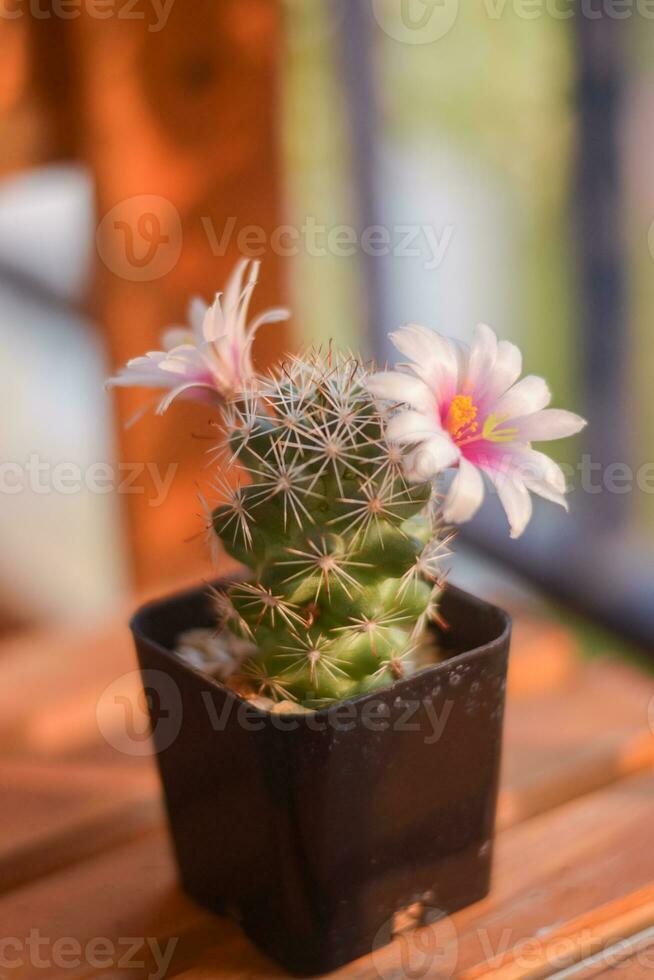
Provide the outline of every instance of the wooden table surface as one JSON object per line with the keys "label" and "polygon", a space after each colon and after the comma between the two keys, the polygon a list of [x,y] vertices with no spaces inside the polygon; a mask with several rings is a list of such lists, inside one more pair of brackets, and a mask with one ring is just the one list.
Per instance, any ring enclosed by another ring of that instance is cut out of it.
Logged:
{"label": "wooden table surface", "polygon": [[[183,896],[177,884],[149,743],[126,732],[126,705],[135,704],[133,731],[141,732],[144,719],[137,702],[138,680],[130,638],[121,616],[113,623],[83,634],[47,633],[26,635],[0,646],[0,977],[143,977],[194,980],[278,977],[284,974],[254,949],[233,922],[209,915]],[[654,977],[654,679],[617,660],[590,661],[579,658],[572,637],[561,627],[524,616],[515,625],[493,888],[489,898],[435,925],[402,933],[392,944],[339,970],[334,976],[370,980],[439,978]]]}

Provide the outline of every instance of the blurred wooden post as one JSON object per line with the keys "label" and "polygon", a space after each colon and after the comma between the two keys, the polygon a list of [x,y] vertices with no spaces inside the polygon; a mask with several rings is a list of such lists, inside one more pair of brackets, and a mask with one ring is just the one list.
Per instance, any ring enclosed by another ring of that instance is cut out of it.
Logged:
{"label": "blurred wooden post", "polygon": [[[79,20],[71,21],[79,82],[80,152],[96,176],[99,231],[97,273],[92,306],[106,336],[113,368],[146,350],[159,349],[161,332],[167,325],[185,322],[187,302],[194,294],[209,299],[223,284],[244,246],[237,233],[250,224],[261,230],[246,243],[250,254],[266,254],[253,309],[284,301],[278,260],[265,245],[281,217],[277,106],[277,67],[281,30],[278,0],[195,0],[191,6],[176,0],[163,12],[144,0],[131,9],[133,19],[92,16],[88,4]],[[176,404],[162,420],[149,414],[127,431],[122,425],[148,398],[148,393],[129,391],[118,393],[120,461],[150,467],[124,495],[136,582],[141,586],[161,577],[184,574],[207,560],[201,541],[182,545],[201,528],[196,484],[209,481],[204,467],[210,412],[187,403]],[[258,340],[254,356],[260,365],[287,346],[283,327],[274,326]],[[162,492],[154,480],[163,481],[175,476],[163,502],[153,505]],[[189,439],[189,430],[202,438]]]}

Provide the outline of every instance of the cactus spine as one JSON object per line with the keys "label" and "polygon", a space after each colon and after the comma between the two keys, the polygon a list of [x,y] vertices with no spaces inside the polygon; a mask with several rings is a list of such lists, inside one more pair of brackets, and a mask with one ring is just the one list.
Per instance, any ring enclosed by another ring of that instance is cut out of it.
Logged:
{"label": "cactus spine", "polygon": [[362,694],[390,684],[416,669],[416,653],[429,620],[435,617],[439,585],[439,563],[446,546],[432,516],[432,484],[408,485],[403,477],[399,455],[384,439],[386,418],[365,389],[366,368],[354,357],[310,351],[306,356],[289,360],[277,375],[261,380],[224,412],[225,445],[230,463],[237,461],[248,473],[248,482],[235,487],[222,484],[221,501],[212,512],[211,525],[228,552],[251,569],[250,581],[233,583],[217,598],[222,626],[255,644],[258,652],[243,663],[242,676],[256,693],[313,707]]}

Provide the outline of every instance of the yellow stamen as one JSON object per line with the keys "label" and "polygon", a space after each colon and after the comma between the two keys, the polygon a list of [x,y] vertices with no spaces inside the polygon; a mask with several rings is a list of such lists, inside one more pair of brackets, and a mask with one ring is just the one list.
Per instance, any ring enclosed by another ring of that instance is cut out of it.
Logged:
{"label": "yellow stamen", "polygon": [[475,432],[478,428],[478,424],[474,421],[478,413],[478,409],[474,404],[471,396],[458,394],[454,397],[451,403],[445,424],[448,431],[454,439],[461,434],[465,430],[467,435]]}
{"label": "yellow stamen", "polygon": [[493,414],[490,414],[485,421],[482,432],[482,437],[487,440],[494,442],[508,442],[514,440],[518,434],[518,429],[514,427],[500,428],[507,418],[499,418]]}

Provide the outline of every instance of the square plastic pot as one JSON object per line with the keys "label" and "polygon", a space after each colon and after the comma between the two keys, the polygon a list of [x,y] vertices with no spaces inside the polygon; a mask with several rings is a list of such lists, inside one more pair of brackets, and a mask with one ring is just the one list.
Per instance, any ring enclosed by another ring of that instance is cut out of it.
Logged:
{"label": "square plastic pot", "polygon": [[326,972],[363,954],[392,937],[394,914],[415,902],[422,902],[432,916],[455,911],[484,897],[489,890],[510,631],[510,618],[499,609],[449,586],[440,605],[449,629],[440,638],[452,657],[388,688],[309,715],[277,715],[258,710],[217,681],[179,659],[172,651],[177,634],[190,628],[213,625],[205,588],[181,594],[142,607],[131,623],[149,705],[159,768],[183,887],[199,903],[216,912],[236,915],[255,944],[290,971],[304,975]]}

